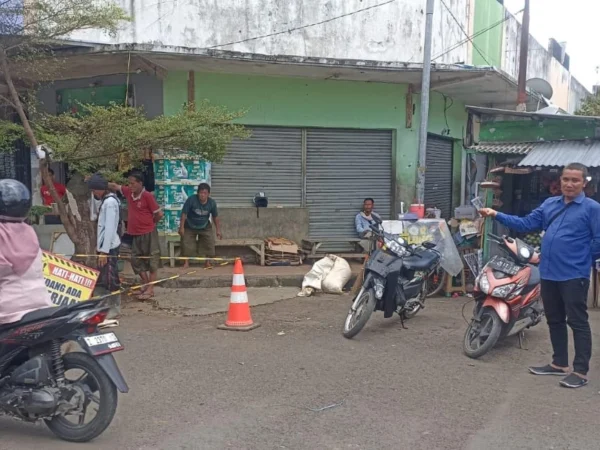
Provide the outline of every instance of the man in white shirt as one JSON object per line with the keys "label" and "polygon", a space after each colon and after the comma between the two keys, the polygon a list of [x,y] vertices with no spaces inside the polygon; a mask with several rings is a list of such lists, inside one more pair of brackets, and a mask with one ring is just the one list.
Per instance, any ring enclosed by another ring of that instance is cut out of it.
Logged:
{"label": "man in white shirt", "polygon": [[[87,181],[89,189],[91,190],[95,199],[101,201],[98,214],[97,231],[97,243],[98,267],[100,274],[98,281],[97,286],[108,293],[114,292],[120,290],[120,281],[118,271],[118,261],[119,249],[121,242],[119,235],[120,217],[120,202],[115,194],[111,193],[108,189],[108,182],[99,174],[94,174]],[[113,302],[113,311],[110,316],[118,315],[120,307],[120,294],[114,296]]]}

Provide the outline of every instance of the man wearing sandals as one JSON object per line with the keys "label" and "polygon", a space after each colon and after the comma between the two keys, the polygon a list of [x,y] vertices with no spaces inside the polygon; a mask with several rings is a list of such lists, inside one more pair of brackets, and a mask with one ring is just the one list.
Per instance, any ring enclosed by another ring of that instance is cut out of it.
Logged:
{"label": "man wearing sandals", "polygon": [[[108,187],[113,191],[120,191],[126,199],[128,207],[128,214],[127,233],[133,237],[132,248],[132,267],[135,273],[140,276],[143,284],[151,283],[157,280],[157,274],[160,263],[160,248],[156,225],[162,218],[164,214],[152,194],[144,189],[143,176],[140,172],[132,172],[128,178],[128,186],[121,186],[111,182]],[[149,285],[141,290],[138,299],[143,300],[150,300],[154,295],[154,285]]]}
{"label": "man wearing sandals", "polygon": [[[565,377],[559,382],[561,386],[571,388],[586,386],[592,347],[592,339],[587,310],[587,300],[591,267],[594,260],[600,258],[600,204],[584,195],[584,191],[588,176],[588,170],[583,164],[573,163],[565,167],[561,176],[561,184],[562,196],[551,197],[529,215],[523,218],[503,214],[486,207],[479,212],[484,217],[491,217],[507,227],[520,232],[528,232],[541,230],[545,232],[542,241],[540,271],[541,279],[541,293],[553,349],[553,359],[550,364],[539,367],[530,367],[529,371],[536,375],[556,375]],[[567,323],[573,331],[575,351],[572,373],[569,368],[568,353],[568,334]]]}

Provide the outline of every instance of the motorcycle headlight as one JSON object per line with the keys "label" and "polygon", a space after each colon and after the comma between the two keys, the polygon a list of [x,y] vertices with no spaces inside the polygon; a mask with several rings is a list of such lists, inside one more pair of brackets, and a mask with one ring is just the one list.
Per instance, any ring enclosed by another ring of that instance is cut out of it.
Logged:
{"label": "motorcycle headlight", "polygon": [[399,257],[403,257],[407,253],[405,248],[398,242],[396,240],[386,239],[385,240],[385,244],[387,248],[397,256]]}
{"label": "motorcycle headlight", "polygon": [[486,273],[482,273],[479,278],[479,283],[478,283],[481,290],[484,294],[489,294],[490,286],[489,280],[485,274]]}
{"label": "motorcycle headlight", "polygon": [[504,298],[508,297],[511,292],[513,291],[516,286],[515,282],[510,284],[509,284],[497,287],[493,290],[491,295],[494,297],[503,298]]}

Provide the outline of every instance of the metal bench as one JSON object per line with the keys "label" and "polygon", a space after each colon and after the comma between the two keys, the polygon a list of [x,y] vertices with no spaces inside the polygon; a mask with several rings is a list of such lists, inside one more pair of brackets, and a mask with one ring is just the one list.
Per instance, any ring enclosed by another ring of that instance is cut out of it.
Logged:
{"label": "metal bench", "polygon": [[[247,247],[254,251],[258,255],[261,267],[265,265],[265,244],[263,239],[249,239],[244,238],[240,239],[224,239],[215,241],[215,247]],[[175,267],[176,248],[181,246],[181,239],[179,235],[169,235],[167,239],[169,251],[170,265],[171,267]]]}
{"label": "metal bench", "polygon": [[[305,253],[307,259],[315,259],[323,257],[325,253],[318,253],[319,249],[324,245],[331,244],[349,244],[355,247],[362,240],[359,238],[331,237],[326,237],[322,238],[307,238],[303,239],[303,250]],[[335,254],[343,258],[364,259],[366,255],[365,253],[334,252]]]}

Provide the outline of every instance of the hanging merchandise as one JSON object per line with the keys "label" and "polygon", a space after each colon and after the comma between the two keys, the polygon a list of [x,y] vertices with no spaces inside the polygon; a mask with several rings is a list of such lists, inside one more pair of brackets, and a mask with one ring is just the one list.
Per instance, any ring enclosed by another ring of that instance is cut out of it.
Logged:
{"label": "hanging merchandise", "polygon": [[177,233],[180,223],[181,210],[185,202],[189,197],[197,194],[198,184],[205,183],[211,186],[211,163],[200,159],[195,155],[189,152],[179,152],[171,157],[159,151],[154,154],[154,173],[156,188],[154,194],[159,205],[164,209],[165,215],[158,228],[160,232],[168,234]]}

